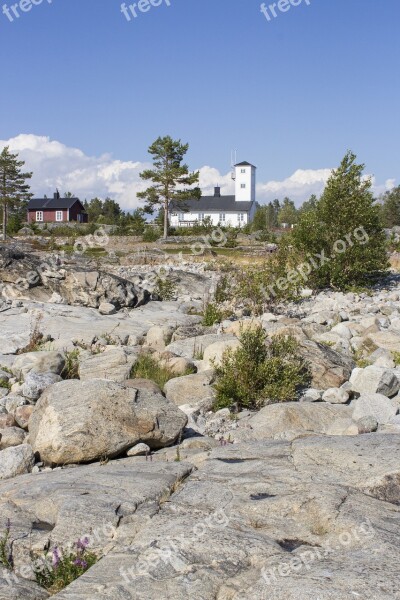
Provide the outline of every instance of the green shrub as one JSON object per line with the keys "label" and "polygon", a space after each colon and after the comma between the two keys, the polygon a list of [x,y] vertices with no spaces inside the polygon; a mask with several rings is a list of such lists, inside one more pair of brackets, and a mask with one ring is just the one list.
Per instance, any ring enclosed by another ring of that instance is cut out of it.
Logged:
{"label": "green shrub", "polygon": [[223,311],[219,308],[217,304],[209,302],[205,307],[203,314],[203,319],[202,324],[205,326],[211,326],[222,321],[224,317]]}
{"label": "green shrub", "polygon": [[236,350],[228,349],[223,357],[221,366],[216,367],[217,382],[215,386],[216,392],[216,402],[214,408],[218,409],[235,406],[239,411],[245,408],[258,409],[267,404],[296,400],[299,388],[309,384],[310,378],[307,366],[303,358],[299,355],[297,342],[292,336],[276,336],[270,342],[261,326],[252,330],[242,331],[240,338],[241,346]]}
{"label": "green shrub", "polygon": [[[153,358],[151,354],[142,353],[132,370],[131,377],[134,378],[139,378],[148,379],[154,382],[163,390],[166,383],[171,379],[179,377],[167,367],[160,364]],[[188,370],[181,375],[189,375],[194,373],[194,369],[186,369]]]}
{"label": "green shrub", "polygon": [[148,226],[147,226],[144,231],[142,237],[143,241],[148,243],[155,242],[160,238],[161,234],[160,229]]}
{"label": "green shrub", "polygon": [[393,359],[394,361],[396,366],[400,366],[400,352],[394,351],[393,353],[392,351]]}
{"label": "green shrub", "polygon": [[156,281],[156,285],[154,291],[155,294],[160,297],[162,301],[166,301],[173,300],[176,295],[176,287],[173,281],[169,279],[158,277]]}

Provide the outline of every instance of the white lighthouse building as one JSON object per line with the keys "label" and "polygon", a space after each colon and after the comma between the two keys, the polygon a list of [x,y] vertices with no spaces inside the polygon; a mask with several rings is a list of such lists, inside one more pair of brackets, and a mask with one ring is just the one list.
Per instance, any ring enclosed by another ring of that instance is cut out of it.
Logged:
{"label": "white lighthouse building", "polygon": [[221,196],[220,187],[214,187],[214,196],[202,196],[199,200],[195,199],[187,200],[183,204],[171,205],[170,210],[170,223],[172,227],[191,227],[196,224],[202,223],[206,218],[210,218],[213,225],[240,227],[252,222],[256,208],[256,167],[248,162],[242,162],[234,165],[232,177],[235,181],[235,195]]}

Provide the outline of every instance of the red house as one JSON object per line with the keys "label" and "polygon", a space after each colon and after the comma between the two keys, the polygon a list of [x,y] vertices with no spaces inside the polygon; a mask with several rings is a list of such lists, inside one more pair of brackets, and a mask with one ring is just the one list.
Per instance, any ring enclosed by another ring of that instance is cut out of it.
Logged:
{"label": "red house", "polygon": [[56,223],[67,222],[88,223],[88,216],[82,203],[78,198],[61,198],[58,190],[52,198],[34,199],[30,200],[27,208],[28,214],[28,223]]}

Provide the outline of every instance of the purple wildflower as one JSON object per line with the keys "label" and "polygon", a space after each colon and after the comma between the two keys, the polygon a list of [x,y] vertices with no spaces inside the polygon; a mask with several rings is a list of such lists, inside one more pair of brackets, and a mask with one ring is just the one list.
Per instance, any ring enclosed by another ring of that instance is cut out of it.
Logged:
{"label": "purple wildflower", "polygon": [[80,559],[76,559],[73,564],[76,566],[83,568],[81,569],[86,569],[88,565],[89,564],[85,561]]}
{"label": "purple wildflower", "polygon": [[57,569],[61,561],[61,559],[58,547],[56,547],[53,549],[52,558],[52,564],[54,569]]}
{"label": "purple wildflower", "polygon": [[78,540],[76,545],[78,549],[83,551],[86,550],[86,549],[89,544],[89,538],[85,537],[86,538],[80,539]]}

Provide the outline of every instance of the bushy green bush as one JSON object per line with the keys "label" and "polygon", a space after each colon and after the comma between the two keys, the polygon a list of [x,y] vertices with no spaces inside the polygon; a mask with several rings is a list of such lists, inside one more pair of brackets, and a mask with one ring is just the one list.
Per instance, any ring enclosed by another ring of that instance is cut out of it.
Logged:
{"label": "bushy green bush", "polygon": [[150,243],[155,242],[161,237],[161,232],[158,228],[150,227],[152,226],[147,226],[144,231],[143,234],[142,238],[144,242]]}
{"label": "bushy green bush", "polygon": [[158,277],[156,281],[156,285],[154,291],[154,292],[162,301],[166,301],[173,300],[176,296],[177,290],[174,282],[170,279],[162,277]]}
{"label": "bushy green bush", "polygon": [[276,336],[270,342],[262,327],[242,331],[240,338],[241,345],[237,350],[228,349],[223,357],[221,365],[216,367],[216,396],[215,409],[235,407],[238,411],[245,408],[254,409],[259,409],[267,404],[296,400],[299,389],[309,383],[310,378],[307,366],[303,358],[299,355],[297,342],[292,336]]}
{"label": "bushy green bush", "polygon": [[219,308],[217,303],[210,302],[206,304],[203,314],[203,319],[202,324],[206,326],[211,326],[222,321],[224,317],[223,311]]}

